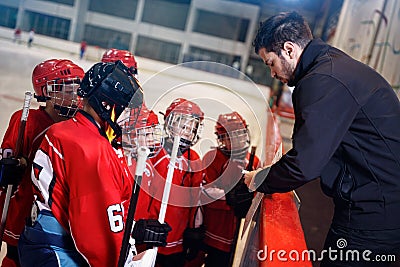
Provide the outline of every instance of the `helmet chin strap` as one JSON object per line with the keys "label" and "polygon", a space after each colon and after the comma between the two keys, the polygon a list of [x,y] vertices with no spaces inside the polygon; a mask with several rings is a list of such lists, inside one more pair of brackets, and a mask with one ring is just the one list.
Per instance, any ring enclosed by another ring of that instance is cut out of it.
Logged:
{"label": "helmet chin strap", "polygon": [[58,115],[62,117],[71,118],[75,115],[78,109],[78,106],[74,106],[68,107],[58,105],[54,105],[54,109],[59,111]]}
{"label": "helmet chin strap", "polygon": [[34,94],[34,98],[36,98],[38,102],[46,102],[47,100],[51,100],[51,98],[47,96]]}

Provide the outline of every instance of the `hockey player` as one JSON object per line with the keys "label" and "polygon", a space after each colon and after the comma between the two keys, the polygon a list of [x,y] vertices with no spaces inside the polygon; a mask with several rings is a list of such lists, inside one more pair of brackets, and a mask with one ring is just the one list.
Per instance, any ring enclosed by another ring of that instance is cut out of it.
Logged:
{"label": "hockey player", "polygon": [[[86,72],[77,94],[83,98],[83,110],[79,111],[73,119],[53,125],[47,132],[35,156],[32,172],[32,180],[38,193],[37,205],[38,215],[31,225],[27,225],[18,245],[18,250],[22,266],[116,266],[124,232],[124,222],[132,189],[133,179],[128,170],[118,143],[122,131],[116,121],[126,107],[139,108],[142,104],[142,91],[126,66],[119,62],[113,63],[96,63]],[[154,220],[140,220],[134,224],[132,235],[137,243],[146,243],[153,246],[164,245],[170,227],[166,224],[161,224]]]}
{"label": "hockey player", "polygon": [[150,152],[145,168],[141,185],[141,189],[135,214],[135,220],[149,218],[148,212],[150,208],[151,200],[150,191],[153,186],[163,186],[155,183],[158,181],[154,177],[155,173],[153,165],[150,159],[156,156],[160,152],[163,147],[163,132],[158,120],[157,116],[153,111],[148,109],[145,105],[142,105],[139,115],[135,114],[135,110],[131,110],[130,116],[120,123],[122,127],[123,133],[122,141],[129,168],[132,174],[134,174],[136,165],[135,161],[137,157],[137,149],[142,146],[149,148]]}
{"label": "hockey player", "polygon": [[104,62],[115,62],[118,60],[122,61],[130,70],[133,75],[137,78],[138,78],[138,70],[137,63],[133,54],[130,52],[126,50],[121,50],[113,48],[105,51],[102,57],[101,61]]}
{"label": "hockey player", "polygon": [[130,110],[130,113],[128,117],[124,119],[119,123],[123,129],[123,135],[124,149],[126,152],[127,156],[136,157],[136,152],[138,147],[143,146],[148,147],[150,150],[149,158],[152,158],[158,154],[161,150],[163,146],[163,132],[158,120],[158,116],[151,110],[150,110],[143,104],[140,110],[139,115],[135,114],[135,110]]}
{"label": "hockey player", "polygon": [[[0,164],[4,174],[1,178],[1,187],[6,189],[8,184],[14,184],[14,191],[10,203],[3,240],[7,243],[7,254],[1,266],[19,266],[17,247],[18,239],[24,228],[25,224],[25,219],[29,216],[33,201],[32,183],[30,177],[30,172],[34,156],[44,136],[44,133],[48,127],[54,123],[70,118],[74,115],[78,107],[77,89],[84,75],[84,70],[69,60],[63,59],[50,59],[36,65],[32,73],[32,82],[35,93],[34,97],[41,103],[46,103],[37,109],[31,109],[26,124],[22,152],[22,158],[15,158],[19,155],[14,155],[18,132],[20,126],[22,110],[15,112],[11,118],[0,149]],[[2,190],[0,193],[1,201],[1,209],[7,192]],[[15,159],[10,161],[10,157]],[[19,162],[25,162],[20,165]]]}
{"label": "hockey player", "polygon": [[[189,256],[190,259],[195,257],[198,240],[192,240],[184,239],[184,235],[190,239],[198,233],[202,231],[195,223],[195,219],[198,201],[198,193],[192,192],[187,187],[196,188],[200,186],[203,178],[203,173],[201,169],[201,161],[199,155],[191,148],[199,139],[204,114],[198,105],[181,97],[172,102],[166,111],[164,117],[165,123],[164,127],[167,135],[164,145],[164,148],[152,161],[157,172],[161,176],[167,178],[169,160],[171,156],[173,139],[176,135],[180,137],[176,168],[174,172],[169,202],[166,212],[165,221],[171,225],[172,230],[167,239],[167,246],[159,249],[157,257],[156,266],[167,267],[178,267],[185,265],[185,256]],[[160,210],[162,192],[163,186],[152,187],[157,190],[152,191],[153,199],[153,203],[150,207],[150,214],[151,218],[158,218]],[[190,243],[193,247],[187,247]]]}
{"label": "hockey player", "polygon": [[204,223],[206,230],[204,242],[206,246],[206,251],[205,266],[210,267],[221,267],[230,266],[230,260],[234,250],[233,246],[235,242],[235,233],[238,223],[246,214],[251,204],[253,193],[249,193],[247,186],[243,182],[241,171],[246,168],[255,169],[259,164],[258,157],[254,157],[253,166],[248,166],[250,155],[248,151],[250,144],[250,135],[245,120],[236,112],[219,115],[215,128],[217,137],[218,147],[206,153],[203,159],[203,164],[206,174],[206,184],[204,194],[201,199],[210,204],[204,205]]}

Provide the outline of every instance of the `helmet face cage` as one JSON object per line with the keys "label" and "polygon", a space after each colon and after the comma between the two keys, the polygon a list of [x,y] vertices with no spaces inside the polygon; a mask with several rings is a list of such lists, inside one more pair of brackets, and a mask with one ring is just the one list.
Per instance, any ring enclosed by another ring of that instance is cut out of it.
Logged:
{"label": "helmet face cage", "polygon": [[216,126],[216,132],[217,137],[218,147],[225,155],[229,156],[238,157],[242,157],[246,156],[248,149],[250,145],[250,135],[245,121],[240,114],[234,111],[235,112],[224,114],[219,115]]}
{"label": "helmet face cage", "polygon": [[58,111],[58,115],[64,117],[70,118],[74,116],[78,109],[82,107],[81,100],[77,94],[77,90],[80,85],[80,79],[79,78],[75,79],[58,79],[46,82],[46,95],[48,99],[53,103],[54,109]]}
{"label": "helmet face cage", "polygon": [[198,116],[186,114],[171,112],[167,117],[165,123],[165,128],[167,136],[172,139],[175,136],[180,136],[180,147],[188,147],[192,146],[197,143],[200,138],[202,127],[202,120]]}
{"label": "helmet face cage", "polygon": [[124,150],[127,152],[127,156],[137,157],[137,151],[139,147],[143,146],[148,147],[150,151],[149,158],[155,157],[159,153],[163,147],[164,137],[162,128],[158,122],[157,115],[154,113],[149,113],[149,111],[146,107],[142,107],[142,108],[139,112],[139,109],[126,109],[125,113],[120,116],[124,118],[118,123],[122,129],[122,138]]}
{"label": "helmet face cage", "polygon": [[246,156],[247,152],[250,145],[250,135],[247,127],[241,129],[235,130],[228,132],[221,133],[217,133],[217,140],[219,149],[223,152],[228,155],[237,156]]}
{"label": "helmet face cage", "polygon": [[161,125],[155,125],[151,126],[148,126],[140,128],[134,129],[129,134],[132,146],[132,150],[135,156],[137,151],[138,147],[144,146],[150,149],[149,158],[155,157],[161,150],[163,146],[163,131]]}

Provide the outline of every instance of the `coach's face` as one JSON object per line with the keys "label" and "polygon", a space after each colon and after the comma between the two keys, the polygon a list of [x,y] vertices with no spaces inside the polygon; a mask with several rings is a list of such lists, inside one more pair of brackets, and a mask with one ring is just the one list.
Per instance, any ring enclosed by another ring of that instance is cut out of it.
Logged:
{"label": "coach's face", "polygon": [[301,50],[297,45],[290,42],[285,42],[283,49],[281,49],[281,53],[282,54],[278,55],[274,52],[268,52],[266,48],[261,48],[258,54],[263,60],[266,65],[270,68],[271,76],[274,78],[278,79],[283,83],[288,83],[293,77],[294,71],[296,67],[298,59],[301,54]]}

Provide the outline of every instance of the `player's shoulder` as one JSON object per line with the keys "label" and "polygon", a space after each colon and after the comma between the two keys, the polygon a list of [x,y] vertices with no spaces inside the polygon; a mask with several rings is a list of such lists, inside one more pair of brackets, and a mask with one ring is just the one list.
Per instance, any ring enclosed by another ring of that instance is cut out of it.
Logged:
{"label": "player's shoulder", "polygon": [[12,114],[11,118],[13,119],[14,118],[20,118],[22,114],[22,110],[21,109],[16,111]]}
{"label": "player's shoulder", "polygon": [[167,150],[166,152],[165,148],[162,148],[152,159],[151,157],[151,162],[154,163],[154,162],[159,160],[163,158],[168,155]]}
{"label": "player's shoulder", "polygon": [[196,151],[192,149],[190,149],[190,154],[189,152],[188,154],[189,150],[185,152],[184,156],[187,158],[190,156],[190,160],[196,160],[200,159],[200,157],[197,151]]}
{"label": "player's shoulder", "polygon": [[204,154],[203,158],[215,158],[219,153],[218,149],[216,148],[212,148],[212,149],[208,151]]}
{"label": "player's shoulder", "polygon": [[53,124],[54,121],[53,120],[49,115],[43,108],[38,108],[40,109],[30,109],[28,116],[28,122],[31,121],[38,121],[38,123],[44,122],[43,123]]}
{"label": "player's shoulder", "polygon": [[62,138],[66,137],[65,136],[73,139],[74,135],[74,131],[71,129],[69,119],[68,120],[55,123],[50,126],[46,133],[48,136],[52,136]]}
{"label": "player's shoulder", "polygon": [[[44,111],[37,109],[29,109],[28,117],[28,121],[30,121],[35,120],[38,116],[43,115],[41,114],[45,112]],[[20,109],[16,111],[11,115],[11,117],[10,121],[20,121],[21,119],[22,113],[22,109]]]}
{"label": "player's shoulder", "polygon": [[165,149],[163,148],[162,148],[157,155],[151,158],[150,159],[151,163],[152,163],[154,168],[159,168],[161,165],[165,166],[162,164],[168,164],[169,160],[169,156]]}

